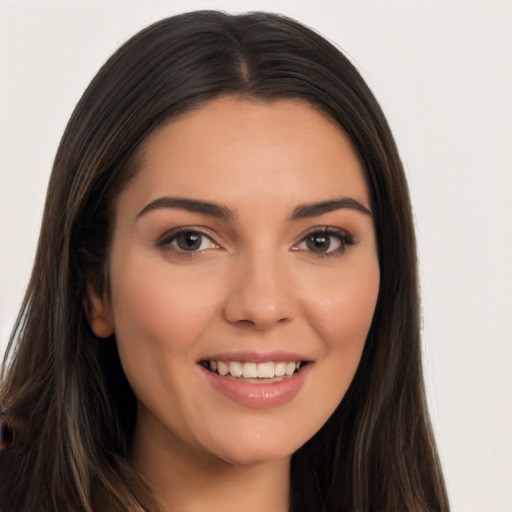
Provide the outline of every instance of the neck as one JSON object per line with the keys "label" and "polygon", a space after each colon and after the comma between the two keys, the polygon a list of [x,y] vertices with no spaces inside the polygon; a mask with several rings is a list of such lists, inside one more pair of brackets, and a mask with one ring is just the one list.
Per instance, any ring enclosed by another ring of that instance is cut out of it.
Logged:
{"label": "neck", "polygon": [[203,512],[207,510],[213,512],[238,512],[242,510],[249,512],[287,512],[289,508],[290,470],[290,457],[251,465],[234,465],[211,454],[187,448],[180,441],[163,444],[151,436],[147,437],[142,433],[136,431],[132,449],[132,460],[134,468],[145,482],[163,512]]}

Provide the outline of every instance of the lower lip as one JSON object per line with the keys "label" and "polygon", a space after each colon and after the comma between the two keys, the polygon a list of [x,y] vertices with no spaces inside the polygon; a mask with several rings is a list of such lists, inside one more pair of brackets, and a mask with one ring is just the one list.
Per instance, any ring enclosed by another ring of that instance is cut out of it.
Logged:
{"label": "lower lip", "polygon": [[217,391],[221,393],[230,399],[246,407],[259,408],[267,408],[283,406],[291,401],[298,393],[304,384],[312,364],[310,363],[305,366],[298,372],[292,376],[278,382],[264,383],[256,383],[243,381],[230,377],[225,377],[201,367],[200,368],[208,380],[209,384]]}

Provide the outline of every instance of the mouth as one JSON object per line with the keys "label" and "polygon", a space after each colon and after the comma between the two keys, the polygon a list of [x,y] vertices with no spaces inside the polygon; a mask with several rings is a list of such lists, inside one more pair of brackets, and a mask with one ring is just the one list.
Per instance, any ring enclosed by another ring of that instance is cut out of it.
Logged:
{"label": "mouth", "polygon": [[304,368],[309,362],[300,360],[292,361],[240,361],[218,360],[203,360],[198,363],[209,371],[220,376],[230,378],[241,381],[257,383],[267,383],[278,382],[292,377]]}
{"label": "mouth", "polygon": [[212,355],[197,362],[198,366],[203,374],[209,387],[229,399],[249,408],[262,409],[283,406],[293,401],[294,397],[298,394],[311,374],[314,360],[307,360],[297,354],[275,350],[271,353],[243,352],[235,352]]}

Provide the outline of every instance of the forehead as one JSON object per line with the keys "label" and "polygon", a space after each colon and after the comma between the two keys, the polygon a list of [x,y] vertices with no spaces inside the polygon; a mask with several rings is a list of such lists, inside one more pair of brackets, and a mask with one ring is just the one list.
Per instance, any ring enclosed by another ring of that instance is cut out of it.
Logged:
{"label": "forehead", "polygon": [[361,165],[351,143],[340,127],[329,117],[307,103],[296,100],[280,100],[272,102],[257,102],[234,97],[213,100],[173,120],[154,132],[147,140],[142,148],[138,173],[122,195],[139,202],[140,207],[160,195],[187,196],[229,204],[248,203],[257,198],[271,204],[284,199],[298,203],[321,201],[342,195],[352,197],[368,205],[368,193]]}

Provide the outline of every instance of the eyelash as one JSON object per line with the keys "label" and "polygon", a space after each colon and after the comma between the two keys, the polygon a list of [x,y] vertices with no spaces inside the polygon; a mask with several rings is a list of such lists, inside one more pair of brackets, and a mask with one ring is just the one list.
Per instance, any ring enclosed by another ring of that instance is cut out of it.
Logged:
{"label": "eyelash", "polygon": [[[321,228],[315,227],[301,237],[298,243],[293,246],[293,250],[298,251],[303,250],[310,253],[316,257],[325,258],[340,256],[344,254],[349,246],[355,245],[355,239],[345,230],[328,226]],[[327,251],[319,252],[314,251],[309,248],[305,249],[299,249],[300,244],[305,244],[314,237],[321,237],[330,239]],[[333,237],[338,240],[339,246],[330,251]]]}
{"label": "eyelash", "polygon": [[[292,248],[295,251],[302,251],[307,252],[316,257],[325,258],[339,256],[343,255],[349,246],[356,245],[353,237],[345,230],[328,226],[320,228],[316,227],[304,234]],[[220,247],[213,239],[210,235],[206,234],[201,228],[193,226],[186,226],[174,229],[164,234],[155,244],[156,247],[165,247],[174,246],[174,250],[179,257],[190,258],[196,257],[211,249]],[[202,245],[205,239],[209,240],[213,247],[199,250],[189,250],[183,249],[178,246],[178,238],[182,235],[190,235],[200,237],[200,245]],[[329,238],[327,249],[319,252],[312,250],[308,245],[308,240],[312,240],[315,237]],[[339,246],[331,249],[333,237],[339,242]],[[303,249],[299,248],[303,244],[307,246]]]}
{"label": "eyelash", "polygon": [[212,237],[207,234],[200,228],[193,226],[186,226],[174,229],[164,234],[155,244],[156,247],[166,247],[173,246],[176,253],[181,257],[192,258],[197,256],[212,248],[213,247],[208,247],[207,249],[197,250],[192,250],[188,251],[179,247],[177,244],[178,238],[182,235],[198,235],[201,239],[201,246],[205,238],[208,239],[214,247],[213,248],[218,248],[219,246],[213,239]]}

